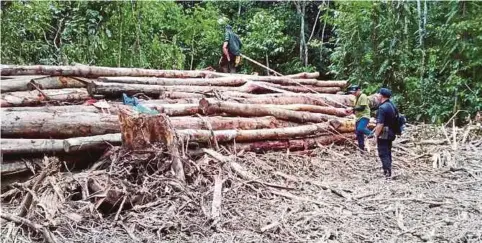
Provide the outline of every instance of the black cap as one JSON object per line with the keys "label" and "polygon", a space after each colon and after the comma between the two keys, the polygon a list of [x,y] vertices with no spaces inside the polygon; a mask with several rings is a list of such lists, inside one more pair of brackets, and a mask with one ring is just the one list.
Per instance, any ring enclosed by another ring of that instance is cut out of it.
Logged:
{"label": "black cap", "polygon": [[361,89],[362,88],[358,85],[354,85],[356,84],[352,85],[348,88],[347,92],[350,93],[355,93],[356,91]]}
{"label": "black cap", "polygon": [[392,93],[390,89],[386,88],[381,88],[378,93],[387,98],[390,98],[392,95]]}

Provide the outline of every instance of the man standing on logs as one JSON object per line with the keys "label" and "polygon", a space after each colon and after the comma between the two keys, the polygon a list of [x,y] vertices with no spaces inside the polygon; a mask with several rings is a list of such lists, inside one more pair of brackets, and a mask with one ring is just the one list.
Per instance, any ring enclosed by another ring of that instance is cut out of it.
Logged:
{"label": "man standing on logs", "polygon": [[230,25],[226,25],[225,29],[224,40],[222,48],[223,54],[219,61],[219,65],[221,68],[222,72],[227,73],[236,73],[236,69],[239,64],[241,60],[241,52],[242,44],[238,36],[232,31],[232,27]]}
{"label": "man standing on logs", "polygon": [[346,111],[349,114],[355,113],[356,119],[356,136],[358,143],[359,148],[363,153],[365,150],[365,135],[370,136],[372,131],[367,128],[370,118],[370,113],[369,100],[366,94],[362,93],[361,89],[359,85],[351,85],[348,90],[348,93],[352,94],[356,96],[355,107],[353,108],[347,108]]}
{"label": "man standing on logs", "polygon": [[378,153],[381,161],[385,177],[388,179],[391,178],[392,156],[391,150],[392,148],[392,143],[396,136],[398,121],[398,112],[396,106],[389,100],[392,94],[391,90],[386,88],[382,88],[379,92],[377,97],[380,104],[376,115],[377,119],[377,124],[374,130],[374,135],[377,140]]}

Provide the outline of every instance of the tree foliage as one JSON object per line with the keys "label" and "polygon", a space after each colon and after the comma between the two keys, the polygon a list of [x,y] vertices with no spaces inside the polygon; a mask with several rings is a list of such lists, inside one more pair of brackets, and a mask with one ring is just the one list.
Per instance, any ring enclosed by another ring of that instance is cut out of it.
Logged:
{"label": "tree foliage", "polygon": [[[92,65],[168,69],[196,69],[211,66],[216,67],[220,56],[225,22],[218,21],[225,18],[244,43],[243,53],[283,73],[291,73],[305,71],[320,71],[324,79],[347,79],[354,83],[362,84],[369,94],[382,86],[391,88],[396,95],[394,99],[405,113],[412,119],[439,122],[446,120],[458,110],[467,110],[469,114],[482,109],[482,14],[482,3],[476,2],[388,1],[377,2],[313,1],[238,1],[122,1],[118,2],[88,1],[24,1],[2,2],[1,21],[2,43],[1,57],[4,64],[46,64],[59,65],[79,63]],[[263,68],[243,61],[242,72],[264,72]]]}

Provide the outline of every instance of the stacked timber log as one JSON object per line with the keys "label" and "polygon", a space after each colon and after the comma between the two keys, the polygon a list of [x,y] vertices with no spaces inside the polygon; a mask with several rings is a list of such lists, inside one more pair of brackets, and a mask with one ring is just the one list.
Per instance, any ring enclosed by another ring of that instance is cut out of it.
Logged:
{"label": "stacked timber log", "polygon": [[297,150],[344,142],[353,138],[354,121],[346,115],[345,108],[353,104],[354,96],[339,94],[346,85],[347,81],[318,81],[319,73],[305,73],[283,76],[261,76],[219,73],[210,71],[159,70],[84,66],[21,66],[1,65],[1,132],[2,174],[25,170],[29,170],[29,166],[5,165],[9,161],[19,161],[23,158],[39,158],[44,154],[56,155],[102,153],[105,149],[125,142],[121,136],[120,111],[130,108],[122,104],[122,95],[136,96],[144,106],[158,111],[168,117],[180,140],[186,143],[189,150],[216,145],[236,151],[246,150],[259,152],[271,150]]}

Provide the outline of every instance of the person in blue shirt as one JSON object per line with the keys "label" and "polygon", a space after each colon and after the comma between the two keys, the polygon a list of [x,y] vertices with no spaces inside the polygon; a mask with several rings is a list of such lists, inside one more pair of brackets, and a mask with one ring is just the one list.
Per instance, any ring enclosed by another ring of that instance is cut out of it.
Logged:
{"label": "person in blue shirt", "polygon": [[396,136],[395,131],[397,123],[397,109],[395,105],[390,101],[392,94],[391,90],[385,88],[381,88],[377,95],[377,98],[380,104],[376,116],[377,124],[374,130],[374,135],[377,140],[378,154],[382,164],[384,174],[387,179],[391,178],[392,172],[392,143]]}

